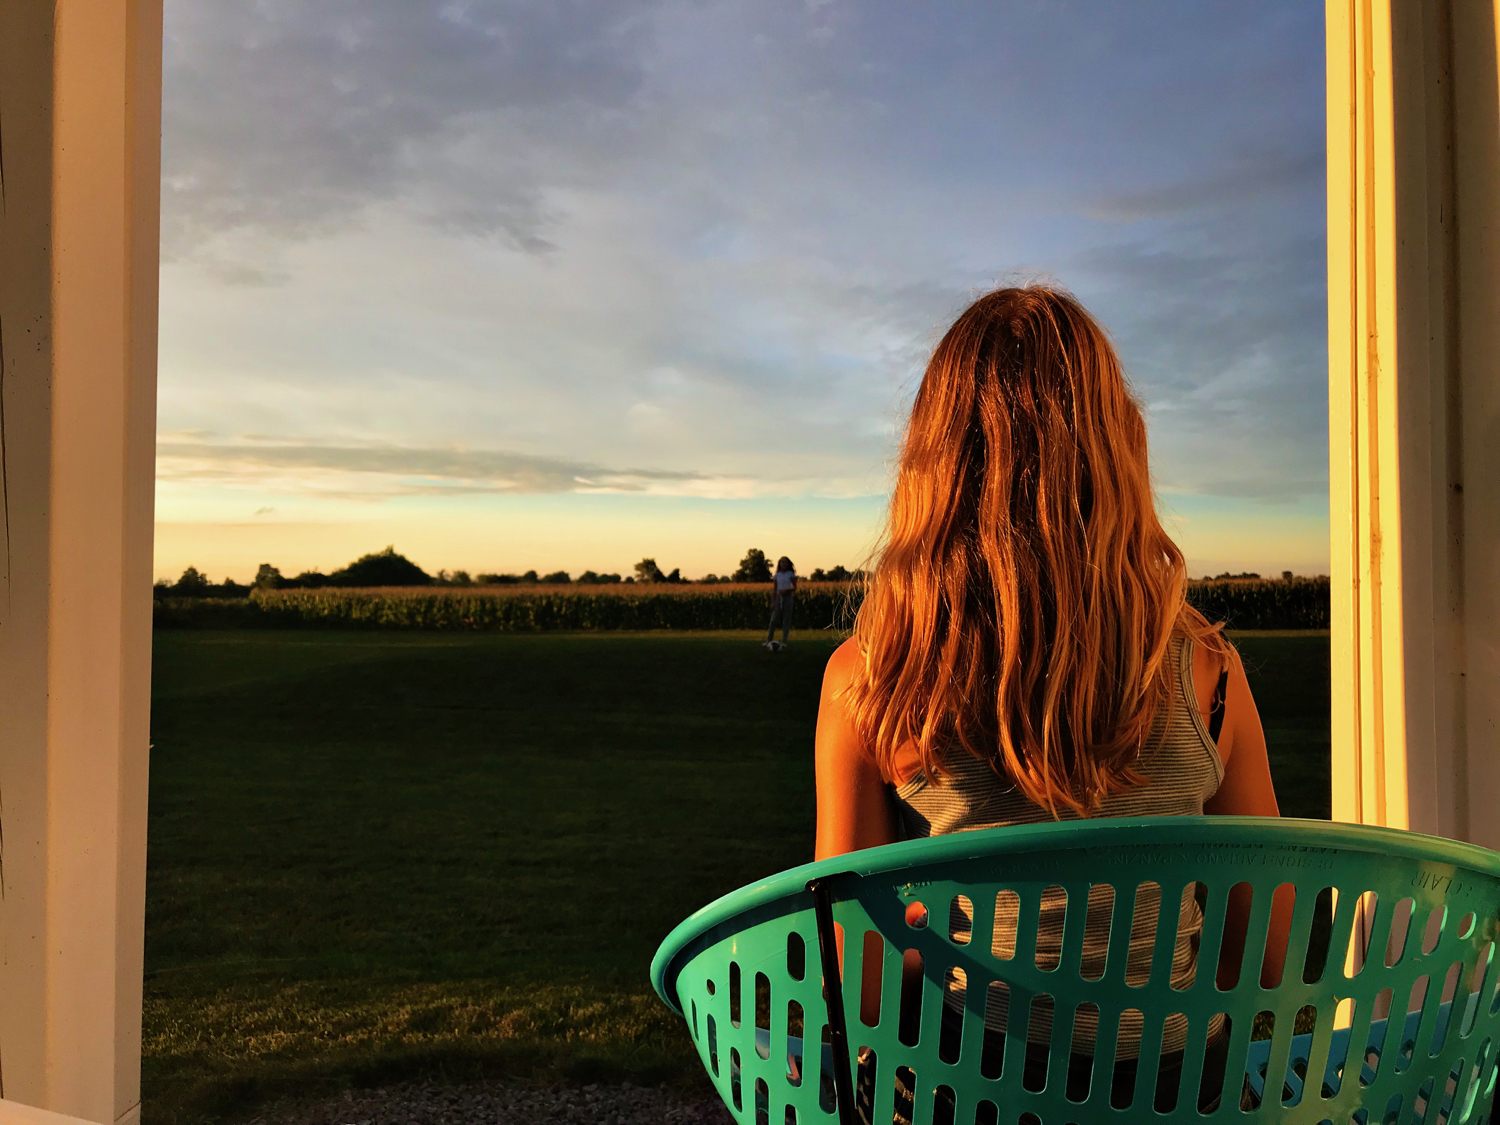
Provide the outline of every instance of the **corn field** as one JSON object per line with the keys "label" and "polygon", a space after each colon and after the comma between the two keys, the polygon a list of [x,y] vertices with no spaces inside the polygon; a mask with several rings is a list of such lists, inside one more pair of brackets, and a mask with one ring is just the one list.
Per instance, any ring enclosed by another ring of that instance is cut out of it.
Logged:
{"label": "corn field", "polygon": [[[568,587],[516,588],[503,588],[256,591],[242,600],[164,598],[156,603],[155,623],[158,628],[327,628],[513,632],[580,631],[733,630],[766,628],[771,604],[770,587],[683,586],[679,588],[616,586],[607,589]],[[1189,585],[1188,600],[1211,621],[1223,621],[1234,629],[1327,629],[1329,624],[1329,581],[1324,579],[1195,582]],[[846,630],[852,625],[861,592],[860,586],[840,583],[801,584],[795,600],[795,629]]]}

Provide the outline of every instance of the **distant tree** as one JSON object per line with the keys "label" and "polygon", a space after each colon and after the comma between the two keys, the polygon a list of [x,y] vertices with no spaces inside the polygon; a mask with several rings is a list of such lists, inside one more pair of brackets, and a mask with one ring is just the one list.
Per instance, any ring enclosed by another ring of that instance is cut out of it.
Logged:
{"label": "distant tree", "polygon": [[382,551],[365,555],[329,576],[330,583],[337,586],[359,587],[424,586],[432,584],[432,578],[418,566],[395,551],[392,545]]}
{"label": "distant tree", "polygon": [[1288,581],[1292,580],[1294,576],[1292,571],[1288,570],[1284,570],[1281,576],[1283,581]]}
{"label": "distant tree", "polygon": [[192,566],[188,566],[172,588],[173,595],[181,597],[199,597],[206,596],[211,588],[211,584],[207,577]]}
{"label": "distant tree", "polygon": [[820,582],[828,580],[826,572],[821,568],[815,568],[808,577],[808,580],[812,582]]}
{"label": "distant tree", "polygon": [[648,583],[660,582],[666,580],[666,575],[661,571],[654,558],[644,558],[634,566],[634,577],[637,582]]}
{"label": "distant tree", "polygon": [[520,581],[524,583],[536,583],[539,581],[537,571],[533,570],[525,571],[520,577]]}
{"label": "distant tree", "polygon": [[171,595],[173,590],[173,584],[165,579],[158,579],[153,586],[153,597],[158,600]]}
{"label": "distant tree", "polygon": [[827,571],[825,576],[827,581],[842,582],[849,580],[855,576],[841,565],[837,565]]}
{"label": "distant tree", "polygon": [[617,584],[621,582],[621,575],[611,573],[597,573],[591,570],[585,570],[576,580],[576,584],[594,585]]}
{"label": "distant tree", "polygon": [[622,581],[626,584],[635,584],[636,580],[633,576],[625,576]]}
{"label": "distant tree", "polygon": [[733,575],[733,580],[737,582],[770,582],[772,578],[772,570],[764,552],[758,548],[750,548]]}
{"label": "distant tree", "polygon": [[672,572],[664,576],[661,580],[666,583],[679,584],[685,581],[681,575],[680,568],[674,568]]}
{"label": "distant tree", "polygon": [[718,576],[710,572],[698,581],[703,584],[710,584],[717,583],[719,580]]}
{"label": "distant tree", "polygon": [[571,578],[569,572],[561,570],[546,574],[541,580],[543,583],[552,584],[571,584]]}
{"label": "distant tree", "polygon": [[450,580],[452,585],[456,587],[470,587],[474,584],[473,580],[467,571],[461,570],[455,570],[452,575]]}
{"label": "distant tree", "polygon": [[268,563],[261,563],[258,568],[256,575],[252,582],[253,587],[259,589],[274,589],[283,585],[285,581],[279,569]]}
{"label": "distant tree", "polygon": [[302,572],[286,582],[287,586],[298,588],[313,589],[323,588],[332,584],[331,577],[316,570]]}

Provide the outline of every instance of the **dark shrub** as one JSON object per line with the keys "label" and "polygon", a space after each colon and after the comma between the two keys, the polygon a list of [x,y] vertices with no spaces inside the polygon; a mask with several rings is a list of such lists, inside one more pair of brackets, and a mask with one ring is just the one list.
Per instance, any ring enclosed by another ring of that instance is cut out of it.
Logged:
{"label": "dark shrub", "polygon": [[432,578],[418,566],[395,551],[392,545],[382,551],[365,555],[329,576],[329,583],[336,586],[351,587],[422,586],[432,584]]}

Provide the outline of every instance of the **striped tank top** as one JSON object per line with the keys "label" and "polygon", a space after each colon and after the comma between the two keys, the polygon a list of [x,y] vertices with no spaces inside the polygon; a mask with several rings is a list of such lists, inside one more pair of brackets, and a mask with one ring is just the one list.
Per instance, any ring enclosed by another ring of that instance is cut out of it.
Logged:
{"label": "striped tank top", "polygon": [[[1159,711],[1137,768],[1146,783],[1105,799],[1096,817],[1199,816],[1223,780],[1223,764],[1197,704],[1193,675],[1193,642],[1176,636],[1170,642],[1166,666],[1172,670],[1172,702]],[[1052,813],[1029,800],[984,762],[963,753],[944,763],[951,776],[935,783],[919,775],[894,787],[901,827],[906,838],[1052,821]],[[1144,983],[1150,971],[1161,890],[1148,882],[1136,892],[1125,979]],[[1080,969],[1086,979],[1103,976],[1110,928],[1112,889],[1102,885],[1090,888]],[[1202,914],[1189,886],[1182,892],[1171,979],[1174,988],[1187,987],[1195,974],[1197,938],[1202,928]],[[1066,903],[1059,890],[1042,896],[1036,946],[1038,961],[1060,957]],[[1097,1032],[1097,1011],[1091,1017],[1081,1011],[1073,1032],[1073,1052],[1091,1055]],[[996,941],[1016,932],[1019,906],[1014,897],[1003,895],[997,904]],[[1135,1057],[1142,1036],[1138,1013],[1133,1024],[1120,1025],[1117,1057]],[[1029,1021],[1027,1041],[1046,1044],[1051,1038],[1051,1012],[1036,1011]],[[1164,1027],[1163,1053],[1182,1050],[1186,1035],[1186,1020],[1178,1016]],[[1003,1005],[986,1013],[986,1025],[997,1031],[1005,1030],[1007,1014]],[[1113,909],[1132,909],[1129,891],[1124,888]],[[949,992],[948,1005],[962,1007],[962,993]],[[965,918],[950,919],[955,932],[965,928]],[[1060,819],[1077,819],[1071,811],[1059,809]]]}

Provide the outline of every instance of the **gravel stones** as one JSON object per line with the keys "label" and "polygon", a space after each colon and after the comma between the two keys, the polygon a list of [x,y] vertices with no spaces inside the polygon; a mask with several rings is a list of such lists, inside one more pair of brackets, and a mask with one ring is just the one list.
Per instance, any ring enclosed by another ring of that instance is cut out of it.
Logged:
{"label": "gravel stones", "polygon": [[718,1100],[694,1100],[670,1093],[664,1088],[595,1084],[579,1087],[447,1086],[412,1084],[367,1090],[353,1090],[319,1101],[280,1102],[262,1109],[248,1125],[733,1125],[733,1118]]}

